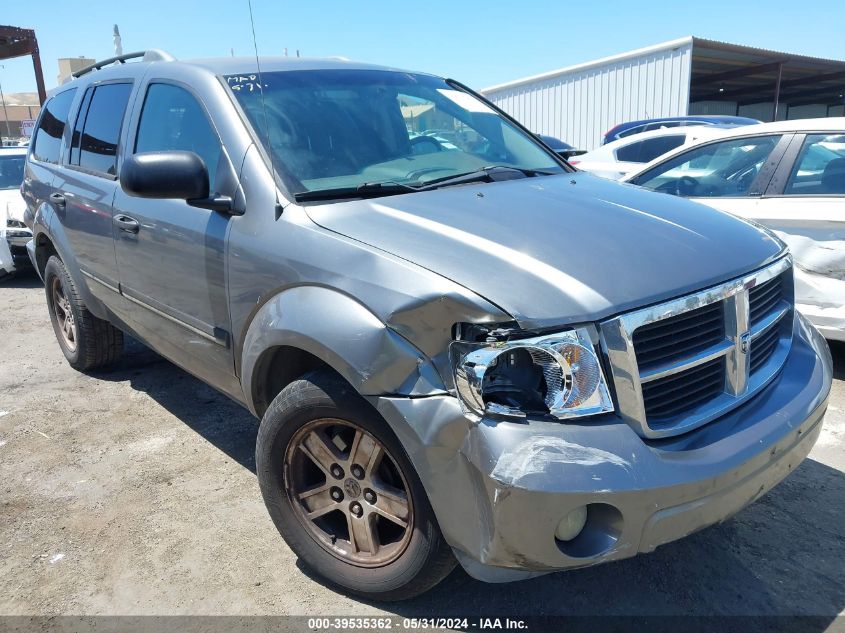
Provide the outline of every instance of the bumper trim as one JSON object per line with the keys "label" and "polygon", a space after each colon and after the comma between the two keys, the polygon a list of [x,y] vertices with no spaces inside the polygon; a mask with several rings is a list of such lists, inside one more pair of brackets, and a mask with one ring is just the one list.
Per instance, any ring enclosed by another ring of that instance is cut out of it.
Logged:
{"label": "bumper trim", "polygon": [[655,512],[643,527],[642,537],[638,548],[638,552],[651,552],[659,546],[679,539],[712,525],[723,522],[764,495],[781,481],[806,458],[821,432],[823,419],[828,403],[827,398],[803,424],[781,441],[770,448],[767,454],[762,455],[765,461],[758,465],[759,458],[752,461],[751,472],[738,481],[711,494]]}

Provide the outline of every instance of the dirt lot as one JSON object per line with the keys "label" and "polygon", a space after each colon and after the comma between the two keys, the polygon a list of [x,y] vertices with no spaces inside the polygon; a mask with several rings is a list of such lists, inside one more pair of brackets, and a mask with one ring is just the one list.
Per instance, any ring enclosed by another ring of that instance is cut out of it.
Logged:
{"label": "dirt lot", "polygon": [[456,570],[440,587],[413,602],[397,605],[370,604],[338,595],[309,576],[279,537],[265,511],[255,479],[253,453],[258,423],[244,410],[138,344],[132,344],[119,368],[93,377],[76,373],[65,363],[50,328],[40,283],[34,277],[21,277],[0,287],[0,614],[397,614],[401,615],[670,614],[811,614],[830,617],[845,610],[845,346],[834,347],[837,376],[824,432],[809,459],[779,487],[732,520],[644,556],[595,568],[552,575],[511,585],[484,585]]}

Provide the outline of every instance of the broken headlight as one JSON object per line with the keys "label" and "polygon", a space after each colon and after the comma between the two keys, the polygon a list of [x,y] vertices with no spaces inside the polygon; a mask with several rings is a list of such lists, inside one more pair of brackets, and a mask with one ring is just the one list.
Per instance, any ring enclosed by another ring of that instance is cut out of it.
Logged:
{"label": "broken headlight", "polygon": [[512,340],[487,340],[481,343],[460,341],[451,342],[450,351],[457,394],[465,413],[474,420],[488,414],[515,417],[525,417],[529,415],[549,415],[562,419],[612,412],[613,406],[599,360],[588,332],[584,327],[556,334]]}

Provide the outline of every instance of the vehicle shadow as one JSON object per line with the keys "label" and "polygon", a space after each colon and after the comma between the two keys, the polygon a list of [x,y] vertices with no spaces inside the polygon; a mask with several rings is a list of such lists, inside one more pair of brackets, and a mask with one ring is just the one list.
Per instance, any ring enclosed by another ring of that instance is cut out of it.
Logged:
{"label": "vehicle shadow", "polygon": [[834,374],[834,379],[845,379],[845,342],[841,341],[827,341],[833,358]]}
{"label": "vehicle shadow", "polygon": [[128,381],[133,389],[145,393],[176,417],[243,467],[255,473],[255,445],[258,429],[258,420],[244,408],[162,357],[133,338],[126,335],[124,353],[119,361],[107,370],[92,373],[97,379],[120,382]]}
{"label": "vehicle shadow", "polygon": [[0,287],[19,289],[30,289],[43,287],[43,283],[34,270],[26,270],[16,272],[0,279]]}
{"label": "vehicle shadow", "polygon": [[[845,536],[841,528],[845,514],[845,473],[808,458],[791,476],[757,502],[728,521],[657,549],[654,553],[600,566],[553,574],[515,583],[499,585],[478,582],[458,568],[436,588],[415,599],[399,603],[363,602],[404,617],[500,617],[613,615],[620,616],[816,616],[797,625],[794,620],[767,620],[759,626],[769,629],[824,631],[845,607]],[[114,369],[97,377],[108,380],[128,380],[133,388],[146,393],[183,422],[244,467],[255,473],[254,448],[259,422],[244,409],[132,339],[127,341],[126,355]],[[845,377],[845,344],[831,343],[837,378]],[[300,570],[317,583],[324,582],[298,560]],[[757,626],[744,620],[744,630],[756,630]]]}

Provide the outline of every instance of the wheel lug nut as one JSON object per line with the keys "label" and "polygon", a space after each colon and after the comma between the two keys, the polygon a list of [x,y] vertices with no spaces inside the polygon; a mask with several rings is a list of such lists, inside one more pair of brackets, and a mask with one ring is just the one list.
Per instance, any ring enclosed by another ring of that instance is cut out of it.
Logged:
{"label": "wheel lug nut", "polygon": [[364,492],[364,496],[365,500],[369,503],[374,503],[376,499],[376,495],[375,494],[372,490],[368,489],[367,488]]}
{"label": "wheel lug nut", "polygon": [[344,477],[344,472],[342,468],[337,464],[333,464],[330,468],[330,472],[335,478],[340,479]]}
{"label": "wheel lug nut", "polygon": [[351,471],[354,477],[360,480],[364,478],[364,470],[359,464],[355,464],[351,467]]}
{"label": "wheel lug nut", "polygon": [[340,489],[336,487],[332,487],[330,491],[330,495],[332,499],[339,502],[343,500],[343,494]]}
{"label": "wheel lug nut", "polygon": [[353,515],[357,517],[361,517],[363,513],[363,509],[361,505],[359,503],[355,502],[351,504],[350,509]]}

